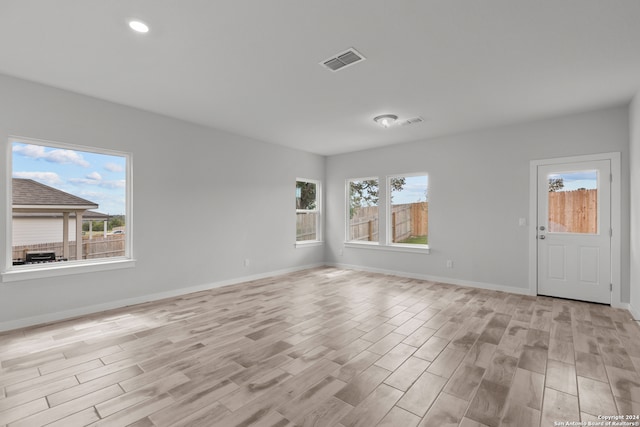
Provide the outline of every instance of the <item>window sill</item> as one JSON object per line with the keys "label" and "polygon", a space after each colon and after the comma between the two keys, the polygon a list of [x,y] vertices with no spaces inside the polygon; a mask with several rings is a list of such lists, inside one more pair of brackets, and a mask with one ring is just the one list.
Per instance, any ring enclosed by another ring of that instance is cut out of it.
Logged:
{"label": "window sill", "polygon": [[345,242],[343,247],[354,248],[360,248],[386,251],[397,252],[415,253],[428,254],[430,253],[430,247],[423,245],[402,245],[398,244],[394,245],[381,245],[376,242]]}
{"label": "window sill", "polygon": [[0,274],[1,282],[11,282],[70,275],[120,269],[135,267],[135,259],[117,258],[109,261],[103,260],[95,262],[78,262],[70,261],[44,267],[40,265],[34,266],[16,266],[11,269]]}
{"label": "window sill", "polygon": [[325,243],[322,241],[312,240],[314,241],[300,241],[295,243],[295,247],[297,248],[304,247],[310,247],[321,246]]}

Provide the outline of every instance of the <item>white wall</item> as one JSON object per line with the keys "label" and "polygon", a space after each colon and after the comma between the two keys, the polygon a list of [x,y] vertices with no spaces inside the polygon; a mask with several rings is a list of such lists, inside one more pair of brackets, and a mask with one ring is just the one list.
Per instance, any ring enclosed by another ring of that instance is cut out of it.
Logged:
{"label": "white wall", "polygon": [[[608,152],[622,152],[622,267],[621,300],[629,302],[629,169],[627,161],[629,150],[628,110],[625,106],[602,110],[446,137],[329,157],[327,161],[327,235],[326,260],[333,264],[356,266],[364,269],[393,271],[416,276],[438,278],[454,283],[475,285],[526,292],[528,287],[528,240],[534,226],[520,227],[517,220],[523,216],[529,223],[529,174],[530,160]],[[349,178],[379,176],[422,171],[429,173],[429,236],[430,254],[401,253],[348,247],[343,248],[345,212],[345,180]],[[446,269],[447,259],[453,260],[454,269]]]}
{"label": "white wall", "polygon": [[629,156],[630,170],[630,201],[631,205],[630,244],[630,301],[631,311],[636,319],[640,319],[640,226],[639,222],[640,218],[640,93],[638,93],[632,102],[629,109],[630,117],[630,152]]}
{"label": "white wall", "polygon": [[[120,302],[131,302],[152,295],[177,293],[189,288],[322,263],[323,247],[295,248],[295,177],[324,180],[324,158],[99,100],[0,75],[0,164],[7,165],[8,137],[14,135],[125,151],[133,153],[133,177],[134,255],[137,260],[136,268],[0,284],[0,330],[53,318],[109,307]],[[3,166],[0,176],[0,224],[6,224],[7,177]],[[4,225],[0,229],[0,260],[6,260],[6,231]],[[244,267],[244,259],[250,259],[250,266]]]}

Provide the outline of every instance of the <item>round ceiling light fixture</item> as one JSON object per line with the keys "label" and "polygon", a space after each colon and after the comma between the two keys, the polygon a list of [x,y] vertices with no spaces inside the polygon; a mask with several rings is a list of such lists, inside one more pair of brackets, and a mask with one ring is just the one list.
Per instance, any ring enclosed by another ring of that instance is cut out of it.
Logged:
{"label": "round ceiling light fixture", "polygon": [[384,114],[386,115],[381,115],[374,118],[373,120],[378,124],[384,128],[387,128],[394,124],[397,121],[398,117],[397,115],[389,114]]}
{"label": "round ceiling light fixture", "polygon": [[150,30],[149,29],[148,25],[143,22],[139,20],[133,20],[129,21],[129,27],[133,30],[140,33],[146,33]]}

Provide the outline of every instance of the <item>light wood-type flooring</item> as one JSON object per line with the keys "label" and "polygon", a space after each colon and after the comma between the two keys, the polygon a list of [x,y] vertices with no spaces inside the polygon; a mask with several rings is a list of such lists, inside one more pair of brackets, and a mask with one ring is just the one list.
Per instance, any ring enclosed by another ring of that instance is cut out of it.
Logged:
{"label": "light wood-type flooring", "polygon": [[0,334],[0,426],[204,426],[208,427],[259,426],[404,426],[553,426],[555,421],[596,421],[598,416],[640,414],[640,329],[628,312],[605,306],[543,297],[532,297],[334,268],[318,268],[92,315],[76,319]]}

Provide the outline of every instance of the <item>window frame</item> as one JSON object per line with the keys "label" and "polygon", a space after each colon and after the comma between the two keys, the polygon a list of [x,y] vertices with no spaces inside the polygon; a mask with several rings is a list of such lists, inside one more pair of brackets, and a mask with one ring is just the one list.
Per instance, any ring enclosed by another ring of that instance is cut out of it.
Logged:
{"label": "window frame", "polygon": [[296,222],[298,213],[316,213],[316,239],[298,241],[296,236],[295,247],[308,247],[321,245],[323,244],[322,209],[322,184],[320,180],[296,177],[296,189],[298,182],[310,183],[316,185],[316,208],[311,210],[309,209],[296,209]]}
{"label": "window frame", "polygon": [[[368,176],[370,177],[352,178],[347,178],[345,182],[345,208],[344,212],[345,218],[345,239],[344,244],[345,246],[366,247],[377,247],[383,244],[380,240],[381,233],[380,230],[380,201],[381,181],[379,176]],[[367,181],[370,180],[377,180],[378,184],[378,201],[377,205],[378,211],[378,241],[373,241],[351,240],[350,237],[350,230],[351,226],[350,221],[350,206],[351,202],[350,195],[350,183],[356,181]]]}
{"label": "window frame", "polygon": [[[379,176],[372,176],[360,178],[347,178],[345,181],[345,189],[344,230],[344,238],[343,247],[348,248],[354,248],[408,253],[427,254],[431,253],[429,244],[425,245],[415,244],[399,244],[391,242],[391,206],[390,199],[391,195],[390,186],[390,179],[397,177],[422,176],[429,176],[428,172],[416,172],[415,173],[395,174],[387,175],[383,181]],[[374,180],[378,180],[378,189],[379,193],[378,202],[378,229],[379,237],[378,241],[367,241],[349,240],[350,234],[350,217],[349,213],[350,199],[350,182],[357,181]],[[385,216],[384,221],[381,221],[381,210],[382,208]],[[427,185],[428,192],[431,184],[428,178]]]}
{"label": "window frame", "polygon": [[[133,153],[104,148],[32,138],[15,135],[11,135],[5,140],[7,153],[6,176],[6,195],[5,200],[6,206],[5,237],[5,257],[0,274],[0,282],[11,282],[101,271],[135,267],[135,260],[133,253]],[[102,258],[79,260],[72,260],[59,263],[14,266],[12,257],[13,233],[13,199],[12,195],[13,159],[13,152],[12,148],[14,143],[23,143],[53,148],[63,149],[124,157],[126,162],[125,179],[125,256]]]}
{"label": "window frame", "polygon": [[[422,244],[412,244],[394,243],[392,233],[392,208],[393,208],[391,200],[392,195],[391,186],[391,181],[393,178],[406,177],[416,177],[427,176],[427,196],[429,193],[429,175],[425,172],[417,172],[415,173],[395,174],[386,176],[386,232],[386,244],[390,247],[412,249],[422,251],[429,251],[429,244],[424,245]],[[428,225],[428,216],[427,218],[427,227]]]}

